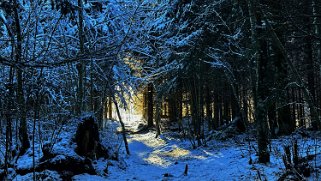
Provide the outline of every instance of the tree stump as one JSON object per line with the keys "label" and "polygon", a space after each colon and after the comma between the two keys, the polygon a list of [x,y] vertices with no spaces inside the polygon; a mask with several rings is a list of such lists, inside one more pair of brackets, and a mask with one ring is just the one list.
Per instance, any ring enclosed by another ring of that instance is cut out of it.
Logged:
{"label": "tree stump", "polygon": [[75,137],[75,141],[77,146],[75,151],[79,155],[95,159],[96,158],[101,157],[108,158],[108,152],[106,148],[100,143],[99,133],[98,124],[95,119],[94,117],[90,116],[89,117],[85,117],[83,118],[81,123],[78,125]]}
{"label": "tree stump", "polygon": [[[78,157],[74,157],[62,155],[58,155],[54,157],[46,160],[36,165],[35,170],[37,172],[42,172],[45,170],[50,170],[57,171],[63,179],[64,180],[71,180],[72,176],[84,173],[92,174],[93,175],[97,174],[94,168],[90,159]],[[16,171],[17,174],[23,175],[34,172],[32,167],[28,167],[26,168],[18,168]]]}

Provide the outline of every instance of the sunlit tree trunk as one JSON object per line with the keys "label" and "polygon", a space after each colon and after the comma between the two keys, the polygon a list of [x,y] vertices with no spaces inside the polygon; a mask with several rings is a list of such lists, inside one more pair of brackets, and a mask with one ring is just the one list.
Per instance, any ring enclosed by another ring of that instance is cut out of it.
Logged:
{"label": "sunlit tree trunk", "polygon": [[147,121],[147,94],[148,90],[149,89],[145,88],[143,90],[143,102],[142,115],[143,119]]}
{"label": "sunlit tree trunk", "polygon": [[160,129],[161,113],[161,99],[157,94],[155,102],[156,106],[155,116],[156,136],[157,138],[161,133]]}
{"label": "sunlit tree trunk", "polygon": [[148,89],[147,96],[147,121],[148,127],[152,127],[153,125],[153,107],[154,107],[153,103],[153,99],[154,91],[153,85],[154,84],[150,83],[148,85],[147,91]]}

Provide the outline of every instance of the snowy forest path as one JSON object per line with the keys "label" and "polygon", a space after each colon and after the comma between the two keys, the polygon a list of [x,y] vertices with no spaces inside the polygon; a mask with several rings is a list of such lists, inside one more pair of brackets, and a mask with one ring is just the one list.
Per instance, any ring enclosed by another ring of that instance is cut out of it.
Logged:
{"label": "snowy forest path", "polygon": [[[131,134],[127,135],[130,150],[131,154],[125,160],[127,166],[126,169],[121,171],[117,170],[110,172],[109,179],[114,180],[119,180],[119,178],[124,178],[122,180],[197,180],[245,180],[253,176],[256,171],[251,169],[251,167],[248,163],[249,158],[243,154],[246,154],[246,149],[244,146],[238,147],[227,142],[211,142],[208,147],[200,147],[196,149],[193,149],[189,141],[181,138],[178,133],[168,133],[164,132],[160,137],[155,138],[157,132],[153,131],[140,134]],[[135,130],[135,129],[139,123],[133,123],[125,122],[127,128]],[[185,166],[188,165],[188,172],[187,176],[184,176]]]}

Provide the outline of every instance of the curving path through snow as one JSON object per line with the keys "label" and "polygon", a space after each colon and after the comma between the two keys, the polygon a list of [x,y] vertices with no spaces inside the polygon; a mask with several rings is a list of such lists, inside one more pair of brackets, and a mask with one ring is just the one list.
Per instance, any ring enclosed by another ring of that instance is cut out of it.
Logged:
{"label": "curving path through snow", "polygon": [[[259,169],[261,174],[264,175],[268,178],[274,177],[274,172],[278,171],[278,168],[273,164],[265,166],[264,170],[268,170],[265,174],[259,165],[251,165],[248,163],[249,159],[249,154],[246,147],[233,144],[226,142],[210,142],[208,147],[200,147],[196,149],[192,150],[188,140],[181,140],[173,135],[166,134],[161,136],[160,138],[155,138],[155,132],[149,132],[144,134],[135,134],[129,136],[129,147],[132,154],[126,158],[127,167],[126,170],[122,170],[116,169],[111,171],[108,180],[140,180],[144,181],[155,180],[200,180],[204,181],[227,180],[255,180]],[[188,172],[187,177],[183,175],[186,165],[188,165]]]}
{"label": "curving path through snow", "polygon": [[[127,136],[131,155],[125,157],[118,163],[108,168],[108,176],[104,178],[102,177],[85,175],[77,176],[75,180],[103,180],[128,181],[136,180],[141,181],[174,180],[172,181],[210,181],[245,180],[257,180],[258,178],[270,180],[277,180],[281,167],[280,158],[271,157],[271,163],[267,165],[255,164],[249,164],[250,156],[256,158],[254,149],[249,150],[248,145],[239,145],[232,141],[209,141],[207,147],[199,147],[196,149],[192,149],[190,142],[181,138],[176,133],[163,133],[159,138],[155,138],[155,132],[151,131],[143,134],[132,134]],[[128,121],[124,120],[127,128],[132,129],[136,128],[140,121]],[[185,177],[184,172],[186,165],[188,166],[188,173]],[[126,155],[123,149],[121,155]]]}

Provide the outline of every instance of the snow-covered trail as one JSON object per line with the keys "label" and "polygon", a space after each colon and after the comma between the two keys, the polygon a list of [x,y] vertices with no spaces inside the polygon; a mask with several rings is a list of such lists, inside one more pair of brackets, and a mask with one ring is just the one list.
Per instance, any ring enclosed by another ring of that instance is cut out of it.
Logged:
{"label": "snow-covered trail", "polygon": [[[275,178],[276,171],[279,171],[275,164],[265,166],[270,168],[266,174],[259,165],[249,165],[249,155],[246,146],[238,146],[220,142],[210,142],[208,147],[200,147],[193,150],[188,140],[181,140],[172,134],[164,134],[159,138],[155,138],[155,132],[149,132],[144,134],[134,134],[128,136],[129,146],[131,153],[125,160],[127,166],[125,170],[121,170],[116,167],[111,167],[108,178],[108,180],[141,180],[145,181],[154,180],[199,180],[203,181],[226,180],[255,180],[260,169],[260,174],[265,175],[269,178]],[[187,177],[183,175],[186,165],[188,165],[188,172]]]}
{"label": "snow-covered trail", "polygon": [[[253,148],[249,153],[249,146],[245,145],[237,144],[233,141],[218,141],[212,140],[207,143],[208,147],[199,147],[193,150],[189,140],[185,140],[176,133],[163,133],[159,138],[155,138],[155,132],[151,131],[143,134],[129,134],[127,137],[131,154],[124,157],[125,153],[123,148],[120,154],[121,158],[120,162],[108,167],[108,173],[107,177],[93,176],[86,174],[77,176],[75,180],[103,180],[128,181],[134,180],[145,181],[170,180],[177,181],[203,181],[258,180],[259,177],[264,180],[277,180],[281,165],[280,158],[272,157],[271,163],[266,165],[256,164],[249,164],[250,156],[252,157],[254,163],[256,157]],[[141,120],[130,121],[131,119],[125,119],[126,129],[136,130]],[[185,177],[184,173],[186,165],[188,166],[188,172]],[[240,143],[244,143],[244,140],[240,140]]]}
{"label": "snow-covered trail", "polygon": [[[224,141],[219,141],[214,139],[208,140],[206,147],[199,147],[193,150],[189,139],[183,139],[177,132],[164,132],[159,138],[155,138],[155,131],[139,134],[131,134],[127,135],[131,155],[126,156],[123,144],[119,145],[122,141],[120,134],[115,134],[119,125],[117,121],[109,121],[104,132],[102,132],[103,140],[110,143],[111,148],[120,149],[119,154],[119,161],[103,159],[93,160],[93,165],[97,173],[93,176],[86,173],[73,176],[71,180],[80,181],[103,181],[107,180],[124,181],[138,180],[143,181],[171,180],[176,181],[210,181],[251,180],[277,180],[284,171],[284,167],[282,161],[282,146],[291,144],[291,137],[286,137],[272,140],[271,149],[271,162],[268,164],[257,164],[256,157],[255,139],[249,138],[251,134],[236,135],[232,138]],[[71,142],[73,129],[60,135],[60,140],[55,146],[55,151],[61,156],[68,155],[73,156],[77,156],[72,145],[68,146]],[[299,152],[300,155],[317,153],[321,152],[317,139],[300,138],[299,143],[300,147]],[[32,156],[27,154],[18,161],[18,166],[32,168]],[[58,171],[46,170],[38,173],[49,176],[47,180],[62,180]],[[127,128],[134,130],[139,127],[140,120],[125,122]],[[32,180],[32,172],[25,175],[17,175],[14,180]],[[315,161],[315,168],[321,168],[319,160],[321,160],[321,153]],[[320,180],[316,174],[306,180],[313,181]],[[187,175],[183,174],[187,164],[188,170]],[[252,165],[248,162],[252,158]],[[248,144],[250,139],[252,144]]]}

